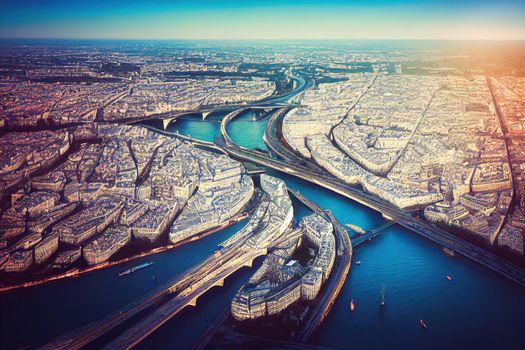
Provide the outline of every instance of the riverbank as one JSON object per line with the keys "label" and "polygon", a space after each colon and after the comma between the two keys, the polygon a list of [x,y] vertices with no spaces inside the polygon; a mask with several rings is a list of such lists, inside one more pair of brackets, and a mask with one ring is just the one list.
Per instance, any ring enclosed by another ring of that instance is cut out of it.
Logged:
{"label": "riverbank", "polygon": [[73,278],[91,272],[114,266],[133,261],[140,258],[162,253],[208,236],[218,231],[230,226],[243,220],[250,215],[247,213],[241,213],[241,214],[229,220],[214,228],[191,237],[175,244],[169,244],[153,248],[143,252],[141,252],[132,256],[112,261],[107,261],[97,264],[79,268],[74,268],[61,273],[40,279],[11,285],[0,286],[0,294],[18,289],[32,287],[62,280],[68,278]]}

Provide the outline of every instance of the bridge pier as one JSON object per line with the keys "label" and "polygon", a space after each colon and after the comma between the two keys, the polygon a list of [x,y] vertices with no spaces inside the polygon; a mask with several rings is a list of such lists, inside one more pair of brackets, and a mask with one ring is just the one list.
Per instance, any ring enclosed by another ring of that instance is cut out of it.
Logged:
{"label": "bridge pier", "polygon": [[224,279],[219,280],[217,283],[216,283],[212,286],[223,287],[224,285]]}
{"label": "bridge pier", "polygon": [[388,214],[382,213],[382,217],[387,220],[390,221],[394,221],[394,219],[387,215]]}
{"label": "bridge pier", "polygon": [[168,127],[171,123],[173,119],[174,118],[170,118],[166,119],[163,119],[163,130],[167,130]]}

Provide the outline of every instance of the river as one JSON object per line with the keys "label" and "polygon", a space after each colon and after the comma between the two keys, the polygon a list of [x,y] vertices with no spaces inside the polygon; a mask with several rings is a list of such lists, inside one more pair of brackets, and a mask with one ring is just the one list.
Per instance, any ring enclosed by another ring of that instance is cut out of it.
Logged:
{"label": "river", "polygon": [[[503,349],[522,349],[525,343],[522,331],[525,312],[525,290],[493,272],[459,256],[452,258],[442,253],[441,247],[395,224],[377,238],[354,250],[354,262],[360,259],[361,265],[353,264],[341,293],[329,315],[313,339],[314,344],[333,347],[359,349],[440,349],[444,348]],[[213,252],[217,245],[241,227],[242,222],[200,240],[164,253],[59,282],[0,295],[0,314],[3,348],[9,349],[27,345],[39,345],[66,331],[85,325],[130,302],[160,283],[194,265]],[[196,307],[188,307],[140,344],[137,348],[176,349],[187,349],[210,324],[227,308],[232,297],[260,263],[260,258],[252,269],[244,268],[225,281],[224,287],[212,289],[199,300]],[[349,223],[368,229],[380,226],[384,221],[380,214],[329,191],[295,178],[273,171],[269,172],[284,179],[289,187],[301,193],[321,206],[331,210],[341,223]],[[251,112],[247,113],[227,126],[233,141],[244,147],[266,149],[262,137],[267,119],[251,122]],[[205,123],[196,117],[184,118],[173,123],[171,130],[212,142],[220,130],[220,116],[211,116]],[[143,261],[154,261],[154,265],[124,277],[117,277],[117,273]],[[297,220],[309,213],[302,205],[295,203]],[[382,289],[386,291],[386,306],[382,309],[378,306]],[[349,311],[349,299],[355,300],[355,312]],[[421,318],[429,325],[425,331],[419,324]],[[453,281],[447,281],[445,275],[452,275]]]}

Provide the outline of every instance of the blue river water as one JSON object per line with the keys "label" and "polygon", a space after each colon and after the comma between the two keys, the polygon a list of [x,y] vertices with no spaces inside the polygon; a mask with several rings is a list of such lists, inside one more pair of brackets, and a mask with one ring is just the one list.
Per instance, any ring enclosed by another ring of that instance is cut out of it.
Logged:
{"label": "blue river water", "polygon": [[[523,349],[525,345],[523,332],[525,309],[525,290],[502,277],[462,257],[451,258],[443,254],[441,247],[395,224],[377,238],[354,250],[354,261],[361,260],[360,266],[354,263],[340,295],[327,318],[312,340],[316,344],[330,347],[362,349]],[[243,226],[241,222],[212,235],[173,250],[71,279],[42,286],[0,295],[0,334],[3,350],[29,345],[40,345],[66,331],[77,328],[97,319],[130,302],[160,283],[196,264],[212,253],[216,246]],[[188,307],[140,344],[138,349],[185,349],[190,347],[207,327],[226,310],[233,295],[260,264],[260,259],[252,269],[244,268],[226,280],[223,288],[214,288],[198,300],[197,307]],[[331,192],[290,176],[271,171],[269,172],[284,179],[289,187],[300,192],[323,207],[331,210],[342,224],[350,223],[368,229],[380,226],[384,221],[380,214]],[[252,122],[248,113],[229,125],[229,131],[234,141],[245,147],[267,149],[262,140],[266,120]],[[199,139],[213,141],[220,131],[219,117],[212,117],[204,123],[197,118],[187,118],[174,122],[172,129]],[[117,273],[143,261],[154,261],[154,265],[124,277],[117,277]],[[294,203],[297,220],[309,213],[304,206]],[[382,289],[386,291],[386,306],[382,309],[378,306]],[[355,312],[349,311],[349,299],[355,300]],[[420,327],[419,319],[424,319],[429,326],[426,330]],[[447,281],[444,275],[452,275],[453,281]]]}

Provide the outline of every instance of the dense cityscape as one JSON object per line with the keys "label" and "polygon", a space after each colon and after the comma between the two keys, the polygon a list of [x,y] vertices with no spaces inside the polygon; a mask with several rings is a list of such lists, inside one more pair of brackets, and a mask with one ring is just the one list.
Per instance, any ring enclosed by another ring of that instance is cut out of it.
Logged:
{"label": "dense cityscape", "polygon": [[[7,348],[40,347],[48,349],[107,348],[130,348],[140,343],[147,348],[171,348],[160,340],[149,343],[176,319],[207,307],[206,294],[218,293],[211,288],[227,286],[246,268],[250,269],[229,293],[226,310],[217,311],[198,338],[192,341],[194,348],[320,348],[335,346],[318,340],[320,330],[343,304],[345,313],[359,313],[359,300],[345,293],[366,255],[358,251],[387,237],[390,227],[404,227],[404,234],[420,237],[453,263],[476,264],[519,296],[515,310],[523,317],[525,277],[525,67],[522,60],[511,63],[493,58],[479,48],[434,47],[430,43],[413,48],[410,43],[357,43],[224,43],[129,41],[31,41],[3,40],[0,56],[0,107],[0,296],[24,302],[22,294],[53,287],[53,293],[61,293],[61,285],[96,276],[147,276],[147,289],[100,311],[97,317],[83,318],[45,333],[25,338],[2,332]],[[351,224],[358,209],[339,215],[307,194],[314,190],[380,213],[381,223],[375,226]],[[183,269],[167,273],[163,279],[150,272],[155,259],[187,248],[195,252]],[[375,295],[380,312],[388,312],[385,284]],[[197,254],[195,246],[215,236],[221,237],[214,247]],[[522,323],[511,328],[507,348],[521,348],[516,342]],[[423,317],[413,320],[418,329],[432,331],[432,321]],[[249,129],[264,123],[256,141]],[[245,132],[257,148],[238,141]],[[453,287],[457,276],[438,276]],[[198,136],[210,126],[214,131],[207,139]],[[79,301],[90,292],[76,289]],[[18,315],[2,313],[6,323]],[[196,125],[193,133],[184,131],[187,124]],[[296,188],[298,179],[304,182],[304,190]],[[236,133],[233,125],[242,125],[244,130]],[[33,309],[35,323],[42,315]]]}

